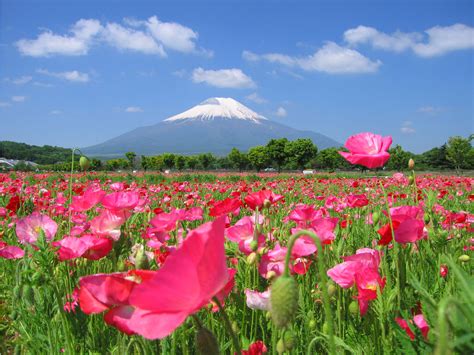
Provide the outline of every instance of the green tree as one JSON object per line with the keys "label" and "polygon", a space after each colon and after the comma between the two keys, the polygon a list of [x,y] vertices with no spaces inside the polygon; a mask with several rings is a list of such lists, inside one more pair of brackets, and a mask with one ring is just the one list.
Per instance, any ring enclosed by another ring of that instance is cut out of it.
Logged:
{"label": "green tree", "polygon": [[389,150],[390,157],[385,167],[389,170],[396,170],[398,171],[407,169],[408,162],[410,158],[414,158],[414,156],[411,152],[404,151],[400,145],[396,145],[396,146]]}
{"label": "green tree", "polygon": [[469,139],[464,138],[459,136],[455,136],[449,138],[446,150],[446,156],[447,160],[451,162],[456,170],[461,170],[459,169],[464,168],[471,163],[467,161],[470,154],[472,147]]}
{"label": "green tree", "polygon": [[239,170],[239,172],[241,172],[248,166],[249,162],[248,158],[246,154],[241,152],[236,148],[233,148],[229,154],[228,157],[232,167]]}
{"label": "green tree", "polygon": [[201,154],[197,157],[199,162],[201,166],[204,170],[209,170],[209,169],[215,160],[215,157],[210,153],[204,153],[206,154]]}
{"label": "green tree", "polygon": [[174,168],[175,164],[175,155],[170,153],[166,153],[162,155],[163,163],[163,164],[166,169],[170,169]]}
{"label": "green tree", "polygon": [[320,151],[317,155],[315,160],[317,168],[333,170],[340,168],[344,168],[348,167],[346,160],[337,152],[341,149],[332,147],[333,148],[328,148]]}
{"label": "green tree", "polygon": [[295,167],[298,169],[304,169],[311,160],[316,157],[317,153],[317,148],[310,139],[305,139],[301,138],[294,141],[288,142],[285,147],[285,152],[287,156],[288,161],[291,167]]}
{"label": "green tree", "polygon": [[102,167],[102,161],[98,159],[93,158],[90,162],[90,169],[96,171],[100,170]]}
{"label": "green tree", "polygon": [[287,154],[285,150],[286,147],[289,142],[287,138],[282,138],[278,139],[272,139],[268,142],[266,146],[270,160],[277,166],[278,172],[281,172],[282,167],[284,166],[287,160]]}
{"label": "green tree", "polygon": [[249,149],[247,156],[248,156],[248,159],[251,164],[257,171],[258,172],[270,163],[270,159],[268,155],[267,148],[264,146],[257,146]]}
{"label": "green tree", "polygon": [[142,155],[140,160],[140,164],[143,170],[146,171],[151,168],[151,158],[146,156]]}
{"label": "green tree", "polygon": [[132,170],[134,167],[134,162],[136,157],[136,153],[134,152],[126,152],[125,155],[129,163],[129,166]]}
{"label": "green tree", "polygon": [[187,159],[186,164],[189,169],[194,170],[199,165],[199,161],[196,156],[189,156]]}
{"label": "green tree", "polygon": [[186,159],[185,157],[181,155],[177,155],[176,157],[175,155],[175,167],[180,171],[184,169],[186,165]]}

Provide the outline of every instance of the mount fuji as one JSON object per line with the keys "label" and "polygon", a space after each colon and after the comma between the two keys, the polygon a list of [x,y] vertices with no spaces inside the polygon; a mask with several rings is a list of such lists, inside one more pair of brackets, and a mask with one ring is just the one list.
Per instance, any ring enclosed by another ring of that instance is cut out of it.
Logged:
{"label": "mount fuji", "polygon": [[189,155],[209,152],[218,155],[227,155],[233,147],[245,152],[253,146],[264,145],[272,138],[285,138],[292,140],[299,138],[310,138],[319,149],[341,146],[338,142],[324,135],[310,131],[301,131],[270,120],[250,109],[232,98],[216,98],[208,99],[184,112],[168,118],[152,126],[140,127],[100,144],[81,149],[82,152],[90,156],[104,157],[114,157],[122,155],[127,152],[132,151],[140,155],[149,155],[160,154],[165,152]]}

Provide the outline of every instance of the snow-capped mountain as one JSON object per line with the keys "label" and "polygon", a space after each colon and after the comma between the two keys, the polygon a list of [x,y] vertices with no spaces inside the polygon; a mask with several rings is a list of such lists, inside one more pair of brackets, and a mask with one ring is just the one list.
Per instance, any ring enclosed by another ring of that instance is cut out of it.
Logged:
{"label": "snow-capped mountain", "polygon": [[340,145],[339,143],[324,135],[310,131],[297,130],[285,125],[272,121],[257,113],[232,98],[216,98],[208,99],[184,112],[168,118],[152,126],[141,127],[111,139],[103,143],[82,149],[85,154],[104,158],[121,156],[127,152],[132,151],[140,155],[154,155],[166,152],[182,154],[196,154],[209,152],[220,155],[227,155],[234,146],[243,152],[254,146],[265,145],[271,138],[287,138],[291,140],[299,138],[310,138],[321,149]]}
{"label": "snow-capped mountain", "polygon": [[175,122],[185,120],[201,120],[226,119],[235,119],[251,121],[260,125],[261,120],[268,120],[263,116],[258,114],[232,98],[219,98],[210,98],[184,112],[168,118],[163,121],[166,122]]}

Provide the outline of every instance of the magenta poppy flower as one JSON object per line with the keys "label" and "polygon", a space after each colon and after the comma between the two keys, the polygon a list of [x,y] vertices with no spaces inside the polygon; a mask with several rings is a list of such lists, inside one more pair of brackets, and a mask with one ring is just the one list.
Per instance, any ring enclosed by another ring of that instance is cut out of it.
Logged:
{"label": "magenta poppy flower", "polygon": [[107,238],[90,235],[86,235],[81,237],[66,237],[52,244],[60,248],[57,251],[60,261],[75,259],[81,257],[91,260],[96,260],[100,259],[108,254],[114,245],[111,240]]}
{"label": "magenta poppy flower", "polygon": [[131,210],[137,206],[140,202],[139,198],[139,194],[136,192],[114,192],[102,198],[102,205],[106,208],[110,210],[118,211],[127,210]]}
{"label": "magenta poppy flower", "polygon": [[70,206],[71,210],[78,212],[82,212],[86,211],[90,209],[100,202],[106,193],[100,187],[92,186],[84,192],[82,196],[72,196],[72,202]]}
{"label": "magenta poppy flower", "polygon": [[349,137],[344,146],[350,151],[346,152],[340,151],[339,154],[352,164],[356,164],[364,166],[368,168],[373,168],[382,167],[388,160],[391,155],[387,152],[392,142],[392,137],[390,136],[383,137],[372,133],[364,132],[366,133],[360,133]]}
{"label": "magenta poppy flower", "polygon": [[[252,253],[251,242],[253,241],[254,229],[255,227],[253,222],[254,218],[246,216],[241,219],[233,226],[227,228],[225,233],[228,239],[233,242],[238,243],[240,251],[247,255]],[[265,242],[265,235],[260,234],[257,239],[258,243],[258,247],[264,246]]]}
{"label": "magenta poppy flower", "polygon": [[268,204],[272,205],[281,200],[284,196],[276,194],[269,190],[260,190],[262,191],[255,192],[247,195],[244,199],[245,203],[253,210],[257,209],[262,210],[265,204]]}
{"label": "magenta poppy flower", "polygon": [[[424,214],[423,209],[417,206],[400,206],[390,209],[390,214],[392,221],[392,225],[396,242],[403,244],[416,242],[424,237],[424,222],[423,218]],[[392,240],[392,232],[389,222],[387,224],[381,227],[378,231],[382,238],[378,242],[379,245],[388,245]]]}
{"label": "magenta poppy flower", "polygon": [[129,217],[129,212],[125,211],[116,211],[105,209],[97,216],[91,220],[90,224],[91,230],[95,235],[105,237],[110,237],[115,240],[119,239],[121,234],[120,227],[126,222]]}
{"label": "magenta poppy flower", "polygon": [[8,245],[0,240],[0,257],[7,259],[19,259],[23,257],[25,253],[22,249],[16,246],[14,246]]}
{"label": "magenta poppy flower", "polygon": [[208,215],[216,217],[229,214],[230,213],[232,213],[239,208],[242,204],[240,198],[227,198],[223,200],[215,202],[213,206],[211,208]]}
{"label": "magenta poppy flower", "polygon": [[430,328],[428,324],[424,318],[423,314],[419,314],[414,316],[413,320],[415,324],[420,330],[422,334],[422,336],[426,339],[428,335]]}
{"label": "magenta poppy flower", "polygon": [[408,322],[404,319],[399,317],[395,319],[395,320],[399,326],[403,329],[412,341],[415,339],[415,335],[409,326]]}
{"label": "magenta poppy flower", "polygon": [[35,244],[41,232],[43,232],[47,241],[52,240],[54,237],[58,228],[57,223],[47,216],[41,214],[37,212],[33,212],[32,214],[26,217],[19,220],[16,225],[16,233],[19,241],[23,244],[27,243],[31,244]]}

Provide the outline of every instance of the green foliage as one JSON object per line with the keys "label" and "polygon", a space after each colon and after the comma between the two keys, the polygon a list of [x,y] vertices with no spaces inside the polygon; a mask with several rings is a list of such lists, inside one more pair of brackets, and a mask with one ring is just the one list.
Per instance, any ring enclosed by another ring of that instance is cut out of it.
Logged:
{"label": "green foliage", "polygon": [[129,163],[129,166],[132,170],[134,166],[135,157],[136,159],[136,153],[132,152],[126,152],[125,155]]}
{"label": "green foliage", "polygon": [[32,161],[38,164],[54,164],[60,162],[70,161],[71,157],[71,149],[52,146],[47,145],[41,146],[29,145],[24,143],[20,143],[8,141],[0,141],[0,157],[11,159]]}
{"label": "green foliage", "polygon": [[267,166],[270,162],[270,159],[267,150],[268,149],[264,146],[258,146],[250,149],[247,155],[248,159],[251,164],[257,171],[257,172],[261,170]]}
{"label": "green foliage", "polygon": [[408,165],[408,162],[410,158],[414,158],[414,156],[411,152],[404,151],[400,145],[396,145],[396,146],[390,149],[389,150],[390,157],[385,167],[389,170],[398,170],[396,171],[406,170]]}
{"label": "green foliage", "polygon": [[270,159],[276,166],[279,172],[280,172],[287,161],[288,157],[286,150],[285,152],[286,147],[289,143],[288,139],[284,138],[278,139],[272,139],[268,142],[266,146],[268,154]]}
{"label": "green foliage", "polygon": [[285,146],[285,152],[287,156],[288,162],[291,167],[299,169],[304,169],[312,159],[316,157],[317,152],[317,148],[310,139],[296,139],[298,140],[288,142]]}
{"label": "green foliage", "polygon": [[240,152],[237,148],[233,148],[230,153],[229,152],[228,158],[233,168],[234,168],[240,171],[240,172],[247,168],[250,162],[246,154]]}
{"label": "green foliage", "polygon": [[450,161],[457,170],[469,167],[473,165],[473,161],[468,161],[468,158],[473,156],[472,150],[474,149],[471,145],[470,140],[459,136],[455,136],[449,138],[446,150],[446,157],[448,161]]}

